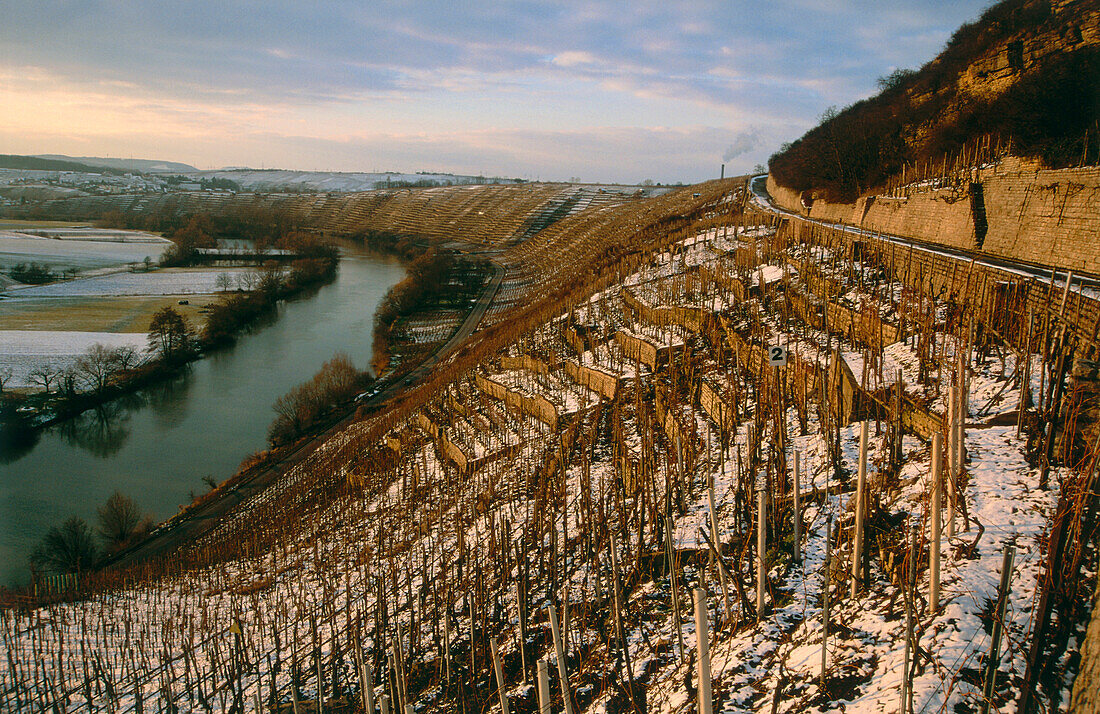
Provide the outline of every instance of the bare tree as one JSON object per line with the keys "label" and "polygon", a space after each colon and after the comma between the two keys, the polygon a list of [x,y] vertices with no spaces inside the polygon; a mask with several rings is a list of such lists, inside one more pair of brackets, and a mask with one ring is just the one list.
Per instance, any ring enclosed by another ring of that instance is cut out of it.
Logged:
{"label": "bare tree", "polygon": [[258,271],[251,270],[242,272],[237,275],[237,285],[239,289],[248,292],[253,291],[260,282],[261,276]]}
{"label": "bare tree", "polygon": [[35,368],[29,375],[30,379],[35,383],[41,385],[46,394],[50,394],[50,384],[56,380],[59,380],[62,374],[62,370],[51,364],[44,364]]}
{"label": "bare tree", "polygon": [[162,359],[171,360],[186,355],[192,348],[193,336],[192,331],[186,320],[177,311],[170,307],[165,307],[154,314],[149,327],[149,351],[158,353]]}
{"label": "bare tree", "polygon": [[123,345],[115,349],[115,352],[118,365],[122,370],[128,370],[140,363],[140,357],[137,351],[131,345]]}
{"label": "bare tree", "polygon": [[135,536],[143,531],[147,531],[151,525],[151,519],[143,515],[140,509],[134,501],[117,490],[109,498],[103,506],[97,509],[97,531],[109,551],[118,550]]}
{"label": "bare tree", "polygon": [[233,282],[231,274],[228,272],[220,272],[217,276],[215,282],[217,289],[224,292],[228,292],[232,288]]}
{"label": "bare tree", "polygon": [[58,377],[58,391],[68,397],[74,396],[77,392],[77,387],[79,380],[79,376],[75,366],[70,366],[61,371]]}
{"label": "bare tree", "polygon": [[13,375],[13,372],[11,368],[0,369],[0,395],[2,395],[5,387],[10,381]]}
{"label": "bare tree", "polygon": [[78,373],[92,391],[99,392],[104,390],[118,370],[119,364],[117,351],[96,342],[77,360],[76,367]]}

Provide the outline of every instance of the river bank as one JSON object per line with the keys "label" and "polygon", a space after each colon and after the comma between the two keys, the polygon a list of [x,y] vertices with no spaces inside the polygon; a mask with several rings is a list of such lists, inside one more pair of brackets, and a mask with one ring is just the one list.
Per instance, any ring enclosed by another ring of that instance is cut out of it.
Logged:
{"label": "river bank", "polygon": [[[126,395],[178,376],[189,364],[231,344],[237,336],[272,310],[279,301],[295,297],[334,279],[340,258],[335,248],[318,245],[286,266],[270,264],[257,274],[253,289],[226,293],[206,311],[205,323],[197,331],[184,320],[176,322],[175,349],[154,351],[145,360],[130,347],[125,354],[119,348],[105,353],[94,346],[72,367],[57,370],[53,376],[57,389],[51,393],[47,378],[44,390],[5,395],[0,405],[0,427],[3,431],[0,448],[18,448],[18,441],[30,432],[56,424]],[[163,309],[156,314],[179,318],[178,313],[172,307]],[[82,380],[92,388],[81,390],[77,387]]]}
{"label": "river bank", "polygon": [[34,432],[33,442],[18,454],[7,453],[0,461],[0,583],[26,582],[25,556],[49,527],[72,515],[93,519],[95,504],[102,503],[115,489],[131,495],[160,522],[207,490],[204,475],[221,480],[233,473],[248,455],[265,448],[274,401],[315,371],[338,350],[346,351],[361,367],[368,363],[372,352],[372,315],[386,290],[405,276],[400,262],[363,249],[358,243],[341,242],[341,265],[333,281],[289,299],[278,301],[274,308],[240,333],[235,344],[213,351],[171,379],[124,396],[67,421]]}

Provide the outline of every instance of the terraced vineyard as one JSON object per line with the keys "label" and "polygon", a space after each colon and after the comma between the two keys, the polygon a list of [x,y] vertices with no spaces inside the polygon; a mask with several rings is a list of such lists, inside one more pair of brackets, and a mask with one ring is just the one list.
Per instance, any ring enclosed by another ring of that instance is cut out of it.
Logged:
{"label": "terraced vineyard", "polygon": [[[582,206],[559,187],[479,187],[354,197],[287,198],[321,230],[352,233],[372,223],[413,235],[454,236],[493,247],[506,276],[480,330],[415,388],[336,435],[201,540],[159,561],[91,576],[76,590],[3,610],[0,706],[11,709],[147,711],[356,710],[439,711],[706,711],[704,700],[723,711],[970,710],[1031,696],[1056,709],[1075,673],[1072,649],[1090,589],[1081,573],[1096,526],[1085,495],[1093,487],[1095,431],[1087,415],[1091,373],[1076,363],[1095,358],[1097,301],[1090,293],[943,256],[908,257],[890,244],[752,209],[744,181],[727,179],[640,201]],[[783,347],[785,366],[772,366],[773,347]]]}

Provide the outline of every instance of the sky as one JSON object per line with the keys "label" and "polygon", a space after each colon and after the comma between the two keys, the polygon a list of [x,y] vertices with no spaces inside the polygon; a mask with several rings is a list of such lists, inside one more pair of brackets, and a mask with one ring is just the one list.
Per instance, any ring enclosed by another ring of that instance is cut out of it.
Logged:
{"label": "sky", "polygon": [[934,57],[961,23],[976,20],[989,0],[883,0],[850,3],[834,0],[598,2],[588,1],[345,0],[318,2],[273,0],[5,0],[0,6],[0,153],[147,158],[183,162],[202,168],[235,166],[338,171],[429,171],[591,182],[695,182],[717,177],[724,161],[727,175],[743,174],[816,124],[822,112],[875,94],[877,78],[899,68],[916,68]]}

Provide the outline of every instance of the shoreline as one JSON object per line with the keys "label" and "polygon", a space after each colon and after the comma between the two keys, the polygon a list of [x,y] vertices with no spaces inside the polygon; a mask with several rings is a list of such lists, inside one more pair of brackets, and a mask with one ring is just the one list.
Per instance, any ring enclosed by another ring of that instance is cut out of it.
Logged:
{"label": "shoreline", "polygon": [[[270,292],[261,289],[226,294],[219,306],[227,306],[236,299],[235,321],[230,332],[197,337],[195,349],[189,354],[170,360],[159,358],[119,373],[119,381],[113,381],[99,392],[81,392],[60,398],[64,400],[61,408],[48,412],[41,408],[30,414],[18,412],[31,401],[50,399],[50,395],[37,392],[21,395],[5,395],[0,410],[0,429],[5,439],[34,434],[118,399],[179,376],[187,370],[192,363],[233,345],[238,337],[277,307],[279,301],[294,299],[334,281],[339,265],[339,254],[333,256],[309,258],[313,262],[322,261],[322,271],[307,275],[304,270],[292,271],[281,286]],[[211,312],[206,325],[200,327],[205,333],[210,323]],[[43,420],[38,418],[47,413],[52,414]]]}

